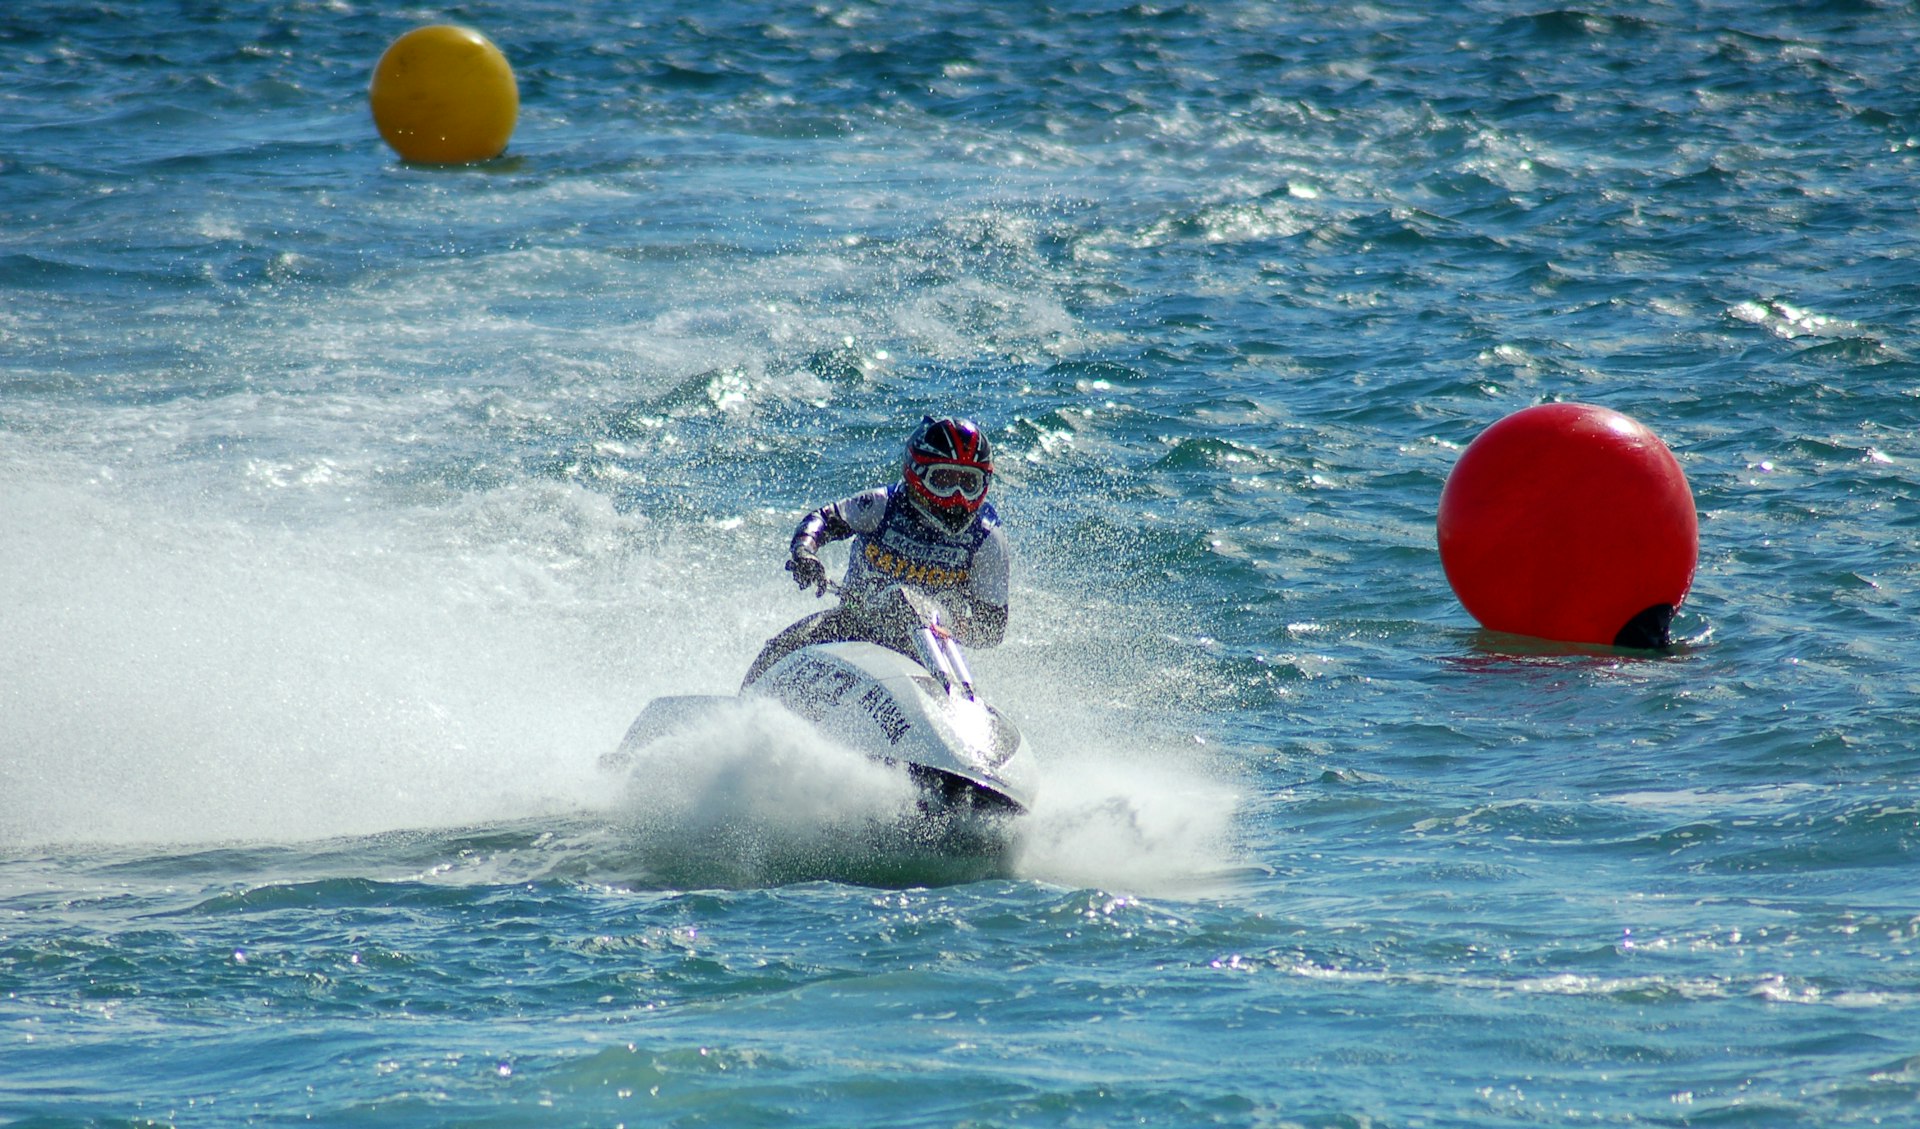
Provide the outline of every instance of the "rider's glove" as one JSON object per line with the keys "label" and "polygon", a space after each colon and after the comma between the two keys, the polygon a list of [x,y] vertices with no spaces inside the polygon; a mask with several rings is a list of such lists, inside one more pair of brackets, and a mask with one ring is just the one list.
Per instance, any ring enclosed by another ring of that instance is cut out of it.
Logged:
{"label": "rider's glove", "polygon": [[801,549],[794,551],[785,568],[792,573],[797,586],[801,588],[814,587],[816,591],[816,596],[823,595],[827,586],[826,570],[820,561],[813,554]]}

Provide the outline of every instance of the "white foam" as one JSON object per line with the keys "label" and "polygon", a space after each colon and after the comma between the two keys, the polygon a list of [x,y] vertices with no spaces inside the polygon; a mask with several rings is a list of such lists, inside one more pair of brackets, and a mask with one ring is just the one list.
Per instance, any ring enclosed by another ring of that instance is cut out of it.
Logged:
{"label": "white foam", "polygon": [[[0,464],[0,587],[0,718],[0,843],[297,841],[608,810],[607,781],[595,766],[646,700],[666,693],[728,694],[762,639],[812,607],[772,570],[785,519],[759,513],[656,534],[645,517],[618,513],[605,497],[564,483],[533,481],[416,508],[331,509],[301,526],[222,516],[223,496],[195,504],[24,458]],[[1041,774],[1040,800],[1023,823],[1015,873],[1043,881],[1157,893],[1195,889],[1228,865],[1236,796],[1219,767],[1168,735],[1142,737],[1146,700],[1133,701],[1131,624],[1087,610],[1082,600],[1028,590],[1015,593],[1027,634],[977,658],[989,692],[1030,735]],[[800,857],[904,812],[906,782],[762,704],[656,751],[668,765],[611,807],[645,854],[730,850],[709,878],[728,883],[784,873],[766,860]]]}
{"label": "white foam", "polygon": [[1016,871],[1023,876],[1063,885],[1172,896],[1199,893],[1232,867],[1232,827],[1240,799],[1232,785],[1197,765],[1170,756],[1168,750],[1143,750],[1130,754],[1082,745],[1045,756],[1039,793],[1022,835]]}
{"label": "white foam", "polygon": [[137,502],[132,497],[10,473],[0,488],[0,590],[0,718],[0,843],[287,840],[485,821],[584,806],[594,795],[593,761],[616,741],[639,701],[737,665],[729,639],[749,634],[750,601],[733,600],[712,649],[662,647],[655,632],[665,613],[688,610],[645,573],[654,565],[622,546],[618,518],[602,498],[561,485],[502,491],[406,525],[392,512],[369,524],[269,529]]}
{"label": "white foam", "polygon": [[905,774],[831,741],[774,703],[750,699],[727,703],[705,719],[653,742],[626,776],[616,814],[637,860],[649,877],[685,885],[756,885],[790,876],[825,877],[857,868],[873,833],[908,821],[914,811],[915,789]]}

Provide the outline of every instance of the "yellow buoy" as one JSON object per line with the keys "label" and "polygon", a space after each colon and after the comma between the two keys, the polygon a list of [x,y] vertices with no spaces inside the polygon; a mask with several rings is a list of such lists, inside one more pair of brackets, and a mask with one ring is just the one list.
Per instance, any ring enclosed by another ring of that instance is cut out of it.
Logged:
{"label": "yellow buoy", "polygon": [[517,120],[519,100],[516,81],[506,58],[492,42],[476,31],[447,24],[418,28],[393,41],[377,63],[369,91],[372,114],[381,136],[404,160],[431,163],[465,163],[495,158],[504,151]]}

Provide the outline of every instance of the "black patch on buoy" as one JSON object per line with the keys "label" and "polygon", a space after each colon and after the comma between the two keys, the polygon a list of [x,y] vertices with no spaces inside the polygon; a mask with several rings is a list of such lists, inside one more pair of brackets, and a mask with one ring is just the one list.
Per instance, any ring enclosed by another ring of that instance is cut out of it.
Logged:
{"label": "black patch on buoy", "polygon": [[1676,610],[1675,605],[1662,603],[1650,606],[1630,619],[1614,638],[1613,645],[1617,647],[1643,649],[1665,649],[1671,644],[1670,627]]}

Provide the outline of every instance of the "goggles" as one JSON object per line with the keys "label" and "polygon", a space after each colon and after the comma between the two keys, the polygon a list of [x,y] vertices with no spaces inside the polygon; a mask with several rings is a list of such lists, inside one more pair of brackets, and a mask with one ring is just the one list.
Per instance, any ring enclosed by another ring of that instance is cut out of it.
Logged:
{"label": "goggles", "polygon": [[963,497],[966,501],[976,501],[985,495],[989,475],[979,467],[962,464],[936,463],[921,468],[919,474],[921,482],[929,494],[939,498]]}

